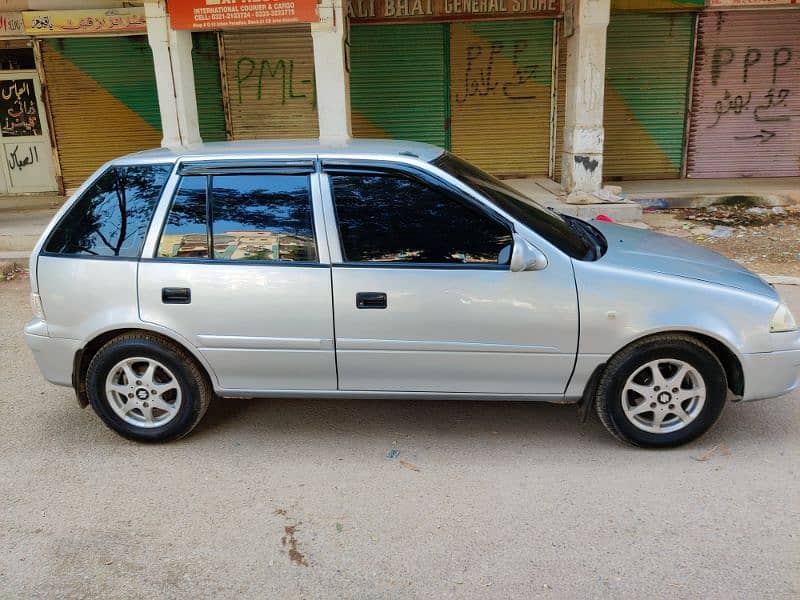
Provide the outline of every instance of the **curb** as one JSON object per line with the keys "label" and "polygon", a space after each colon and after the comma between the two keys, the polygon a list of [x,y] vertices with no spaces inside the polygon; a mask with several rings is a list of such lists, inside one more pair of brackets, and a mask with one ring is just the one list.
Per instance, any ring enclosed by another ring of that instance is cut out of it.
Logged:
{"label": "curb", "polygon": [[678,193],[666,196],[655,193],[632,195],[628,195],[627,199],[639,204],[643,209],[651,208],[656,209],[688,208],[705,208],[716,205],[739,204],[762,207],[790,206],[798,203],[800,199],[796,192],[778,192],[765,194],[732,193],[716,194],[682,194]]}
{"label": "curb", "polygon": [[760,274],[759,276],[763,279],[768,283],[776,285],[800,285],[800,277],[791,276],[773,275]]}

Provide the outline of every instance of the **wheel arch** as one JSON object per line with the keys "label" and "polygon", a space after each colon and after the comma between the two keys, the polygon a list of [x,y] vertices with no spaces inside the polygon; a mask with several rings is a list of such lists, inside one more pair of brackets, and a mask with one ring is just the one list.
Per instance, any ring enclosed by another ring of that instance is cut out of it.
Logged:
{"label": "wheel arch", "polygon": [[116,328],[97,332],[84,343],[80,349],[76,351],[73,361],[72,383],[80,405],[84,407],[89,404],[85,386],[85,374],[92,359],[103,346],[110,341],[125,334],[140,333],[158,337],[180,347],[191,357],[195,360],[199,368],[205,375],[213,388],[218,388],[216,375],[206,359],[192,346],[178,336],[158,328],[151,328],[139,324]]}

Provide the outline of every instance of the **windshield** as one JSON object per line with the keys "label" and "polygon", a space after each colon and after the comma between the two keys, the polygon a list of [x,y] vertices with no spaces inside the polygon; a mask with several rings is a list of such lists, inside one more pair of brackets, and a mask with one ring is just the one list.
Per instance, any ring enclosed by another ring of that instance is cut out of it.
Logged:
{"label": "windshield", "polygon": [[508,185],[449,152],[445,152],[431,163],[450,174],[488,198],[498,207],[540,235],[549,242],[573,258],[584,260],[596,257],[595,245],[589,235],[579,227],[572,225],[565,217],[525,196]]}

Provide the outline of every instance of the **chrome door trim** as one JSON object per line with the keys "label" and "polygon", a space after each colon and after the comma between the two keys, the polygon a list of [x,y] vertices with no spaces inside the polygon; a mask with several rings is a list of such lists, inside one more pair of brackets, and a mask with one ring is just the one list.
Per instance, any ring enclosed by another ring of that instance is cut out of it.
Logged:
{"label": "chrome door trim", "polygon": [[393,351],[436,352],[467,352],[490,353],[528,354],[561,354],[560,349],[552,346],[518,345],[430,340],[414,340],[337,338],[337,350],[344,351]]}
{"label": "chrome door trim", "polygon": [[332,350],[334,346],[332,338],[301,338],[279,337],[240,336],[197,334],[197,338],[200,345],[199,349],[218,348],[252,349],[267,350]]}
{"label": "chrome door trim", "polygon": [[505,394],[449,392],[386,391],[382,392],[370,391],[312,390],[259,390],[237,389],[215,389],[215,393],[224,398],[263,398],[286,399],[298,398],[307,399],[334,399],[338,400],[347,399],[392,400],[396,399],[413,400],[456,400],[479,401],[509,401],[542,402],[557,404],[573,404],[581,400],[580,395],[575,397],[556,394]]}

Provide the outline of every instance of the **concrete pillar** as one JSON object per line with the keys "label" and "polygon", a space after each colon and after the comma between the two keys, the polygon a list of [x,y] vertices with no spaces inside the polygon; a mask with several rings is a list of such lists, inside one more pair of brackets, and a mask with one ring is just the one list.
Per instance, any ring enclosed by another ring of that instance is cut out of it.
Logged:
{"label": "concrete pillar", "polygon": [[351,137],[349,78],[347,67],[345,43],[347,33],[343,0],[323,0],[319,6],[320,22],[311,24],[313,44],[318,116],[320,139],[339,141],[344,141]]}
{"label": "concrete pillar", "polygon": [[562,164],[562,185],[567,192],[595,192],[602,186],[603,144],[604,139],[603,114],[606,46],[606,33],[610,12],[610,0],[566,0],[566,11],[572,11],[574,32],[567,40],[567,54],[565,104],[565,119]]}
{"label": "concrete pillar", "polygon": [[148,39],[152,50],[163,135],[161,145],[167,147],[196,144],[201,142],[195,91],[191,51],[192,47],[191,31],[177,31],[170,28],[165,0],[146,0],[145,5]]}

